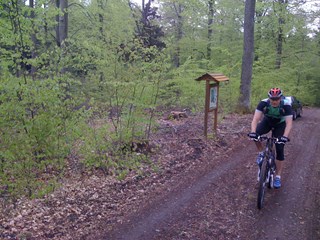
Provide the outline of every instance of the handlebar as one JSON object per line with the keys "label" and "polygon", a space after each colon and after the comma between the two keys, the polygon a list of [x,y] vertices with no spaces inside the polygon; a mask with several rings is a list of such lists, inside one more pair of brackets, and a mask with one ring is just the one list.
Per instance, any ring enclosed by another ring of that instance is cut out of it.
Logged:
{"label": "handlebar", "polygon": [[[276,144],[285,144],[284,142],[280,142],[279,139],[280,138],[270,137],[266,135],[263,135],[259,136],[257,140],[255,139],[251,139],[255,141],[261,141],[259,142],[266,141],[269,139],[274,140],[272,141]],[[290,139],[288,139],[288,142],[290,142]]]}
{"label": "handlebar", "polygon": [[263,135],[258,137],[258,141],[264,141],[270,139],[275,140],[273,141],[278,141],[278,138],[266,136],[267,135]]}

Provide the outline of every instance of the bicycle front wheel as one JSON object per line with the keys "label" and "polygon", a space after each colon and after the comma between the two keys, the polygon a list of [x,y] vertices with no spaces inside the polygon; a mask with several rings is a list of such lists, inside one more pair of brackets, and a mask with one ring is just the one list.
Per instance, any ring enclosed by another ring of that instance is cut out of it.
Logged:
{"label": "bicycle front wheel", "polygon": [[259,187],[257,201],[257,205],[258,209],[262,209],[264,201],[264,197],[266,188],[267,172],[267,163],[266,159],[263,159],[263,162],[261,166],[259,180]]}

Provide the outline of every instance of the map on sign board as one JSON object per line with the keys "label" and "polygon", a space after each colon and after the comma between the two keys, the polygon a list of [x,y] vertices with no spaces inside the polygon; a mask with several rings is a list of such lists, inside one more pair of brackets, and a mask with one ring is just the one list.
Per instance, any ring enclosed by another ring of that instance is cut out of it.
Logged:
{"label": "map on sign board", "polygon": [[210,86],[210,101],[209,108],[210,110],[218,108],[217,107],[217,86]]}

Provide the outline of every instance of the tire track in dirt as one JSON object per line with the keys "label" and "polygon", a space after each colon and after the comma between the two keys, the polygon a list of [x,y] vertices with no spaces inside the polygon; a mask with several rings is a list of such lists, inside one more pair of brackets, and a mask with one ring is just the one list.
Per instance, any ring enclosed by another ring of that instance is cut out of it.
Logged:
{"label": "tire track in dirt", "polygon": [[[170,195],[164,197],[163,199],[159,200],[150,207],[147,214],[141,217],[139,216],[130,220],[129,223],[125,224],[114,232],[103,237],[103,239],[121,239],[125,240],[129,239],[132,240],[151,239],[161,232],[163,228],[171,224],[176,220],[180,218],[184,218],[185,209],[189,208],[190,206],[194,208],[198,199],[207,191],[209,186],[217,180],[230,169],[231,169],[238,165],[238,162],[234,161],[227,161],[217,168],[202,176],[194,182],[190,182],[186,184],[177,192],[173,191]],[[160,237],[163,239],[160,233]]]}

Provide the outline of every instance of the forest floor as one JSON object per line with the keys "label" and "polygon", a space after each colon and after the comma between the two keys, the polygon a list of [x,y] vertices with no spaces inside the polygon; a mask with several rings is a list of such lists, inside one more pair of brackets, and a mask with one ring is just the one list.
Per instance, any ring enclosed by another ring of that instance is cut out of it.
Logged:
{"label": "forest floor", "polygon": [[[63,180],[61,187],[44,199],[27,200],[22,198],[14,206],[1,202],[0,217],[0,239],[123,239],[127,240],[176,239],[274,239],[307,240],[320,239],[320,148],[319,144],[320,128],[320,109],[306,108],[303,113],[303,117],[296,120],[290,137],[291,141],[285,147],[286,158],[282,181],[282,189],[267,189],[264,208],[259,211],[256,206],[257,186],[257,167],[255,163],[257,152],[253,143],[245,136],[249,132],[252,115],[228,115],[219,121],[216,137],[205,139],[203,135],[203,115],[190,115],[186,118],[168,120],[164,118],[159,120],[159,130],[151,137],[151,144],[158,146],[157,151],[153,151],[150,156],[155,167],[145,167],[139,172],[133,171],[123,180],[118,180],[113,177],[98,172],[89,174],[71,169],[69,177]],[[71,164],[70,168],[74,168],[78,164]],[[73,157],[72,161],[77,162],[77,158]]]}

